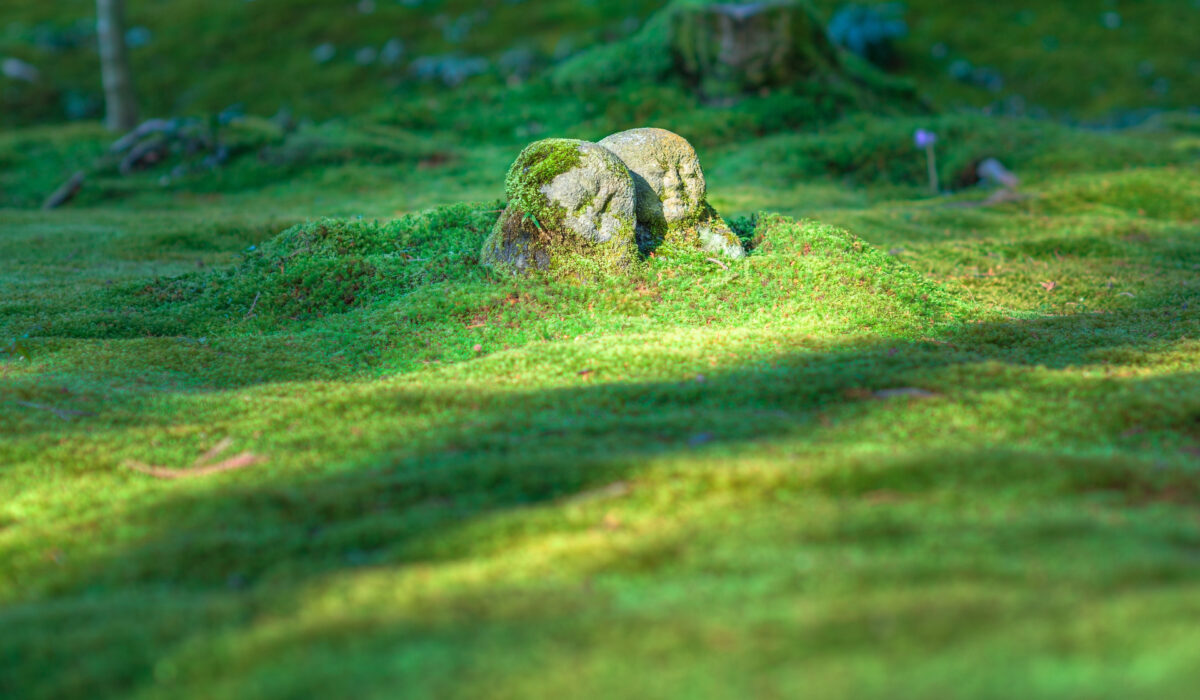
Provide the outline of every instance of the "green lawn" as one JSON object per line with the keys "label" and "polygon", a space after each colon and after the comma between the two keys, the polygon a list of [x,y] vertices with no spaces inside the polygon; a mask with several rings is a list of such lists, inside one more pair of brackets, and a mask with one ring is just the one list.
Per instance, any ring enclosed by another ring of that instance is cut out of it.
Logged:
{"label": "green lawn", "polygon": [[[571,95],[537,82],[385,97],[339,63],[312,90],[344,90],[345,102],[289,135],[252,116],[224,134],[245,151],[222,169],[166,176],[171,164],[123,178],[102,156],[111,138],[95,122],[15,128],[0,134],[0,698],[506,697],[1191,698],[1200,682],[1200,151],[1200,117],[1182,110],[1161,113],[1132,129],[1104,130],[955,109],[994,100],[951,81],[921,46],[952,34],[951,55],[1003,67],[1031,101],[1091,119],[1116,106],[1178,108],[1196,103],[1192,78],[1172,73],[1173,92],[1140,100],[1145,86],[1116,69],[1147,53],[1163,71],[1178,71],[1189,24],[1149,8],[1200,13],[1185,1],[1121,5],[1122,30],[1100,24],[1116,4],[1073,2],[1010,11],[912,0],[906,70],[935,101],[869,113],[787,92],[713,108],[669,83]],[[751,252],[740,262],[669,250],[618,276],[578,281],[500,276],[477,265],[481,244],[500,211],[505,170],[528,140],[548,135],[591,139],[641,124],[674,128],[699,146],[713,204],[734,223]],[[160,59],[196,61],[251,14],[310,44],[328,33],[382,41],[412,8],[380,0],[377,16],[318,7],[291,24],[272,17],[288,3],[260,0],[205,14],[203,2],[179,2],[186,23],[167,25],[165,4],[132,1],[171,52],[170,31],[194,30],[200,40]],[[547,53],[562,33],[591,37],[640,3],[500,3],[467,48],[492,55],[522,20]],[[62,24],[88,4],[15,2],[0,50],[47,16]],[[1019,197],[997,202],[968,176],[984,157],[999,157],[1023,179]],[[309,65],[311,46],[279,40],[230,49],[249,65]],[[230,71],[212,69],[181,109],[213,110],[237,89]],[[911,144],[916,127],[936,130],[943,197],[928,194],[925,158]],[[33,209],[77,168],[92,172],[77,200],[53,213]],[[276,80],[248,108],[261,116],[303,82]],[[1043,60],[1019,48],[1053,27],[1062,50]],[[91,67],[68,51],[57,79],[66,85]],[[402,25],[420,50],[447,50],[415,25]],[[1095,92],[1085,80],[1109,67],[1112,90]],[[1113,32],[1104,61],[1082,48]],[[158,92],[148,103],[167,114],[174,103]],[[986,40],[1005,21],[1012,44]],[[180,83],[179,75],[153,74],[148,85]],[[441,10],[456,17],[468,3],[446,0]]]}
{"label": "green lawn", "polygon": [[[1185,696],[1198,680],[1199,613],[1200,297],[1200,172],[1185,162],[1034,177],[1025,201],[973,208],[985,193],[931,199],[817,181],[770,190],[787,179],[786,163],[748,198],[817,219],[757,218],[752,255],[723,269],[699,255],[654,258],[625,277],[581,285],[493,277],[474,263],[496,205],[461,205],[402,219],[316,222],[273,239],[284,223],[321,212],[268,192],[164,209],[89,208],[45,214],[0,211],[0,339],[22,338],[0,365],[0,560],[0,663],[4,694],[18,697],[379,695],[621,695],[636,687],[649,696],[766,695],[1040,697]],[[130,462],[180,470],[229,437],[228,457],[251,451],[261,463],[192,479],[157,479],[128,468]],[[716,202],[746,152],[733,148],[710,163]],[[359,195],[370,212],[404,207],[397,193]],[[1158,133],[1166,154],[1187,138]],[[348,259],[374,272],[343,275]]]}

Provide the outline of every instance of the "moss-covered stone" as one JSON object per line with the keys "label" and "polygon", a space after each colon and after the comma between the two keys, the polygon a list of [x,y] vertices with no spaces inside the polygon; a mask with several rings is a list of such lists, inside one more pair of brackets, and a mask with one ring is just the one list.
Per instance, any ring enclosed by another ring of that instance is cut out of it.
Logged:
{"label": "moss-covered stone", "polygon": [[695,150],[685,138],[664,129],[652,128],[639,128],[616,133],[602,140],[600,144],[618,157],[631,172],[637,191],[637,210],[640,238],[655,237],[661,238],[670,225],[698,217],[706,195],[705,179]]}
{"label": "moss-covered stone", "polygon": [[734,259],[739,259],[745,257],[745,251],[740,238],[714,208],[706,204],[701,217],[695,224],[695,228],[699,245],[702,250],[716,254],[721,254]]}
{"label": "moss-covered stone", "polygon": [[574,274],[592,269],[603,272],[616,272],[635,260],[636,197],[632,175],[614,154],[594,143],[567,139],[548,139],[533,143],[522,151],[510,169],[506,181],[507,206],[484,245],[480,259],[487,265],[516,272],[540,269]]}
{"label": "moss-covered stone", "polygon": [[631,172],[637,189],[637,230],[639,247],[645,252],[654,251],[664,244],[695,248],[739,258],[744,255],[739,239],[706,200],[707,190],[704,175],[696,151],[686,139],[668,130],[657,128],[638,128],[614,134],[601,141],[600,145],[614,153]]}

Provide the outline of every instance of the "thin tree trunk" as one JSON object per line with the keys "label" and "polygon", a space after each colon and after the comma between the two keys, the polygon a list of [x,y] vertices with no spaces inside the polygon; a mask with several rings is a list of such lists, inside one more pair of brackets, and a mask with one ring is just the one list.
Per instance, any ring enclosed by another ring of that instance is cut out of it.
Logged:
{"label": "thin tree trunk", "polygon": [[106,123],[109,131],[124,132],[133,129],[137,124],[138,113],[125,39],[125,0],[97,0],[97,30],[103,82],[106,98]]}

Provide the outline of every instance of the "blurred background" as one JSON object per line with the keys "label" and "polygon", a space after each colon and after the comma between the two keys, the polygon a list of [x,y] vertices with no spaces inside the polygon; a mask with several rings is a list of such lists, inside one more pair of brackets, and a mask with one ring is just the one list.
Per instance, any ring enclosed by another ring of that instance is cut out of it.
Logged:
{"label": "blurred background", "polygon": [[[94,0],[5,0],[0,24],[0,206],[36,207],[68,177],[83,167],[89,180],[77,203],[136,197],[143,190],[186,192],[243,191],[342,164],[386,170],[344,174],[383,186],[404,184],[411,198],[401,208],[453,200],[499,196],[494,183],[475,182],[480,168],[503,170],[515,144],[547,136],[594,138],[631,126],[666,124],[710,150],[780,133],[816,132],[858,115],[910,117],[860,143],[845,143],[834,164],[807,162],[780,177],[828,175],[857,182],[912,184],[925,167],[908,152],[891,163],[887,153],[911,150],[909,135],[927,114],[1001,116],[1102,129],[1190,119],[1200,101],[1200,55],[1194,49],[1200,18],[1199,0],[1070,0],[1004,3],[920,1],[851,4],[835,0],[760,4],[751,14],[782,5],[820,31],[805,41],[828,59],[807,66],[802,56],[775,73],[730,84],[728,76],[748,68],[719,55],[703,66],[704,41],[719,41],[712,21],[698,34],[679,23],[680,12],[719,6],[688,0],[671,3],[615,0],[101,0],[100,6],[124,5],[119,37],[127,54],[137,121],[174,120],[145,132],[156,140],[129,160],[109,154]],[[938,166],[948,185],[976,178],[972,165],[985,156],[957,139]],[[1037,144],[991,134],[992,151],[1021,166]],[[433,189],[386,172],[398,166],[453,175]],[[767,45],[744,8],[735,19],[747,45]],[[987,125],[956,122],[940,126],[969,138]],[[481,144],[506,146],[502,156],[472,149]],[[840,136],[845,141],[865,129],[859,124]],[[742,162],[738,178],[756,166]],[[731,201],[738,210],[759,203]]]}
{"label": "blurred background", "polygon": [[[515,85],[601,42],[618,40],[636,32],[663,3],[611,0],[128,0],[126,38],[136,76],[138,96],[147,115],[178,115],[218,112],[236,104],[247,113],[271,115],[281,109],[316,119],[386,110],[389,102],[469,84]],[[1146,110],[1194,106],[1200,83],[1200,55],[1194,49],[1200,4],[1192,0],[1061,0],[1057,2],[941,2],[937,0],[856,4],[819,0],[812,3],[840,42],[894,73],[911,77],[943,105],[989,108],[1008,113],[1065,116],[1112,123],[1135,119]],[[0,93],[0,120],[6,127],[100,119],[104,111],[97,61],[94,0],[5,0],[0,29],[0,54],[6,62]]]}

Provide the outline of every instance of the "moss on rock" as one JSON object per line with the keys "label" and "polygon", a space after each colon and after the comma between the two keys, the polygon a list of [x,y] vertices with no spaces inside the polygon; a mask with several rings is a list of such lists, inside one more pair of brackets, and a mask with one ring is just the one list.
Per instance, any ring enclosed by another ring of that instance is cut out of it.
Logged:
{"label": "moss on rock", "polygon": [[706,200],[707,189],[703,171],[694,147],[680,135],[661,128],[638,128],[614,134],[601,141],[600,145],[614,153],[631,172],[637,188],[637,219],[638,243],[643,252],[651,252],[665,244],[700,249],[739,258],[745,255],[739,239]]}
{"label": "moss on rock", "polygon": [[483,247],[480,260],[486,265],[515,272],[538,269],[578,276],[592,272],[611,273],[627,267],[635,258],[636,195],[631,174],[615,155],[594,143],[568,139],[549,139],[533,143],[524,149],[510,168],[506,181],[508,205]]}
{"label": "moss on rock", "polygon": [[545,224],[554,223],[554,217],[561,215],[541,190],[560,174],[573,170],[580,165],[582,158],[579,145],[585,142],[569,139],[546,139],[529,145],[521,152],[508,171],[505,182],[505,191],[510,205],[545,220]]}

